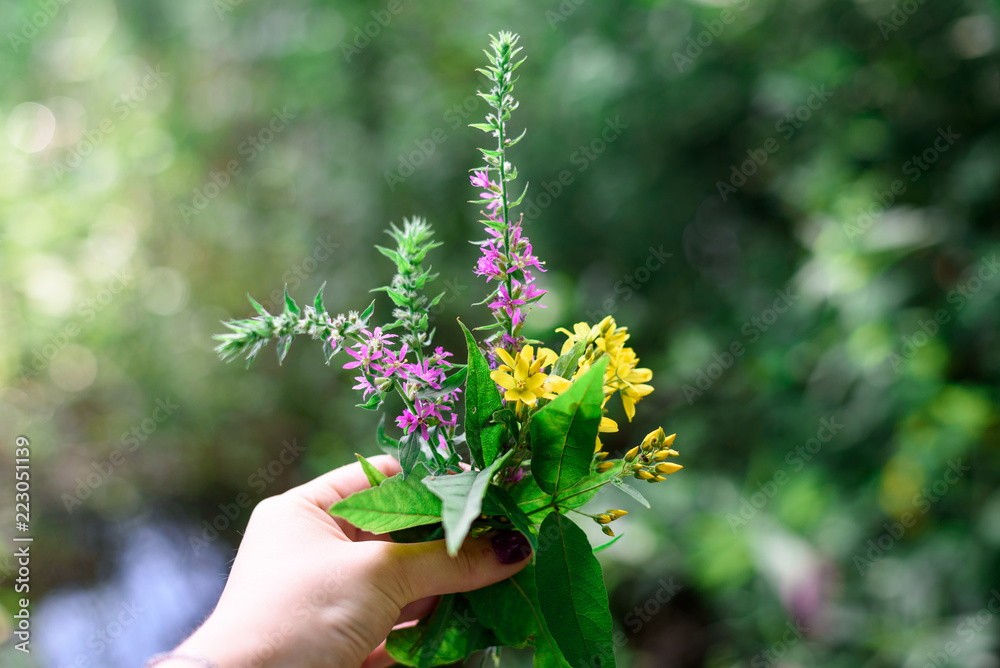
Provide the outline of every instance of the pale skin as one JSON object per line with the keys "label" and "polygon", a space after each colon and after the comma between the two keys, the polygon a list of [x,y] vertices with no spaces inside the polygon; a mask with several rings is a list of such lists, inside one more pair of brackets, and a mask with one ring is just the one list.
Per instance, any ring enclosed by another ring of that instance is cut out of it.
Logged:
{"label": "pale skin", "polygon": [[[198,630],[175,650],[179,654],[198,654],[216,663],[219,668],[321,667],[350,668],[383,668],[395,663],[385,649],[385,638],[395,625],[414,621],[432,611],[439,595],[475,590],[503,580],[524,568],[529,559],[507,565],[500,563],[488,538],[467,539],[457,557],[448,557],[443,540],[416,544],[398,544],[358,529],[326,513],[333,503],[370,486],[358,463],[335,470],[277,496],[266,499],[254,509],[221,599],[213,613]],[[382,455],[369,460],[388,477],[400,471],[396,460]],[[178,657],[156,664],[164,668],[190,668],[199,664]]]}

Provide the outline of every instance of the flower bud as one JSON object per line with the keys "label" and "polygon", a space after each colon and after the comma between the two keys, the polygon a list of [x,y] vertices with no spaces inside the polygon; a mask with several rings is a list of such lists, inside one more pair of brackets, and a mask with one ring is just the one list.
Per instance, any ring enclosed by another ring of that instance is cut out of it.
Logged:
{"label": "flower bud", "polygon": [[644,480],[649,480],[654,479],[655,475],[646,470],[642,469],[635,472],[635,477]]}
{"label": "flower bud", "polygon": [[660,482],[666,480],[665,476],[660,475],[658,475],[648,481],[653,483],[657,482]]}
{"label": "flower bud", "polygon": [[606,514],[601,514],[593,518],[597,523],[602,525],[610,523],[614,519],[610,515]]}
{"label": "flower bud", "polygon": [[628,511],[617,509],[607,511],[607,514],[611,517],[612,521],[616,520],[623,516],[628,514]]}
{"label": "flower bud", "polygon": [[675,457],[679,456],[679,452],[671,449],[662,449],[653,454],[653,459],[658,462],[664,461],[670,457]]}
{"label": "flower bud", "polygon": [[606,451],[599,451],[595,456],[595,457],[598,461],[602,461],[606,459],[609,453]]}
{"label": "flower bud", "polygon": [[603,533],[611,537],[614,537],[615,535],[613,531],[609,526],[605,525],[602,528]]}
{"label": "flower bud", "polygon": [[654,466],[657,473],[669,475],[683,468],[681,465],[670,462],[664,462]]}
{"label": "flower bud", "polygon": [[630,462],[634,461],[640,452],[641,446],[636,446],[630,450],[625,454],[624,459],[626,462]]}
{"label": "flower bud", "polygon": [[602,473],[607,471],[611,469],[615,466],[615,462],[603,462],[598,464],[596,468],[597,472]]}
{"label": "flower bud", "polygon": [[673,444],[676,437],[676,433],[670,435],[665,437],[662,443],[663,447],[669,447]]}

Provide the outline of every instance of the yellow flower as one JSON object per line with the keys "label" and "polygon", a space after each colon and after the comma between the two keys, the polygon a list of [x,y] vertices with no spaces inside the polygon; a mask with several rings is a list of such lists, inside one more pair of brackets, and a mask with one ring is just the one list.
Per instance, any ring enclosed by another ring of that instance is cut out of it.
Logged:
{"label": "yellow flower", "polygon": [[603,449],[603,445],[600,439],[600,433],[615,433],[619,431],[619,427],[615,421],[603,415],[599,424],[598,435],[596,438],[595,449],[595,453],[599,452]]}
{"label": "yellow flower", "polygon": [[544,388],[546,392],[543,396],[547,399],[554,399],[570,388],[573,382],[554,374],[550,374],[547,378]]}
{"label": "yellow flower", "polygon": [[620,391],[622,403],[629,420],[631,421],[635,413],[635,403],[652,392],[654,388],[646,383],[652,379],[652,371],[645,368],[636,368],[638,360],[632,348],[625,348],[609,363],[606,384],[612,391],[616,390]]}
{"label": "yellow flower", "polygon": [[548,376],[540,371],[548,356],[542,350],[538,359],[534,359],[534,352],[532,346],[526,344],[514,359],[507,351],[498,347],[495,352],[504,364],[490,374],[491,378],[506,390],[504,397],[507,401],[516,401],[520,404],[533,405],[546,393],[544,386]]}

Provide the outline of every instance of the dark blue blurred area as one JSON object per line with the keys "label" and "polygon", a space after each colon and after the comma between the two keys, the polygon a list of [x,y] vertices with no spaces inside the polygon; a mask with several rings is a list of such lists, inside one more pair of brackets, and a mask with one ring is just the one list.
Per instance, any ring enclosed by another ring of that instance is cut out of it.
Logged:
{"label": "dark blue blurred area", "polygon": [[[301,304],[324,283],[331,310],[363,309],[393,268],[373,250],[391,221],[424,215],[447,246],[431,253],[445,305],[435,315],[438,343],[455,352],[465,349],[454,319],[486,325],[485,285],[472,276],[480,230],[466,171],[477,166],[484,102],[475,97],[489,32],[515,30],[525,51],[511,127],[528,135],[510,154],[528,188],[524,227],[546,268],[547,309],[532,311],[530,334],[558,347],[554,328],[615,315],[657,388],[605,443],[619,455],[660,424],[676,437],[684,470],[646,491],[654,511],[608,492],[593,503],[631,511],[615,525],[626,537],[602,554],[623,666],[999,667],[1000,511],[998,482],[1000,119],[999,6],[985,0],[695,0],[397,3],[15,0],[0,15],[0,438],[3,535],[14,535],[13,480],[7,473],[18,434],[31,439],[34,650],[30,657],[0,645],[0,663],[13,666],[132,666],[175,643],[212,609],[253,504],[376,448],[373,414],[356,409],[350,374],[324,365],[320,347],[297,342],[281,367],[270,351],[249,371],[217,361],[211,337],[225,319],[251,315],[246,293],[276,311],[284,285]],[[0,631],[8,638],[17,599],[13,560],[1,558]]]}

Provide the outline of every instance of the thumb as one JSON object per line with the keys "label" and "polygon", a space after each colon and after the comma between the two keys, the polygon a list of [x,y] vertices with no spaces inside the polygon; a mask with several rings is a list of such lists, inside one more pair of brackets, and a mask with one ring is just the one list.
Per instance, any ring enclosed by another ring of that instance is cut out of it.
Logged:
{"label": "thumb", "polygon": [[515,531],[508,531],[494,535],[491,539],[481,538],[468,538],[454,558],[447,553],[444,540],[413,544],[386,544],[395,567],[389,570],[400,580],[396,583],[400,590],[407,593],[407,603],[430,596],[469,591],[482,588],[503,580],[515,574],[527,565],[531,550],[529,543],[523,535]]}

